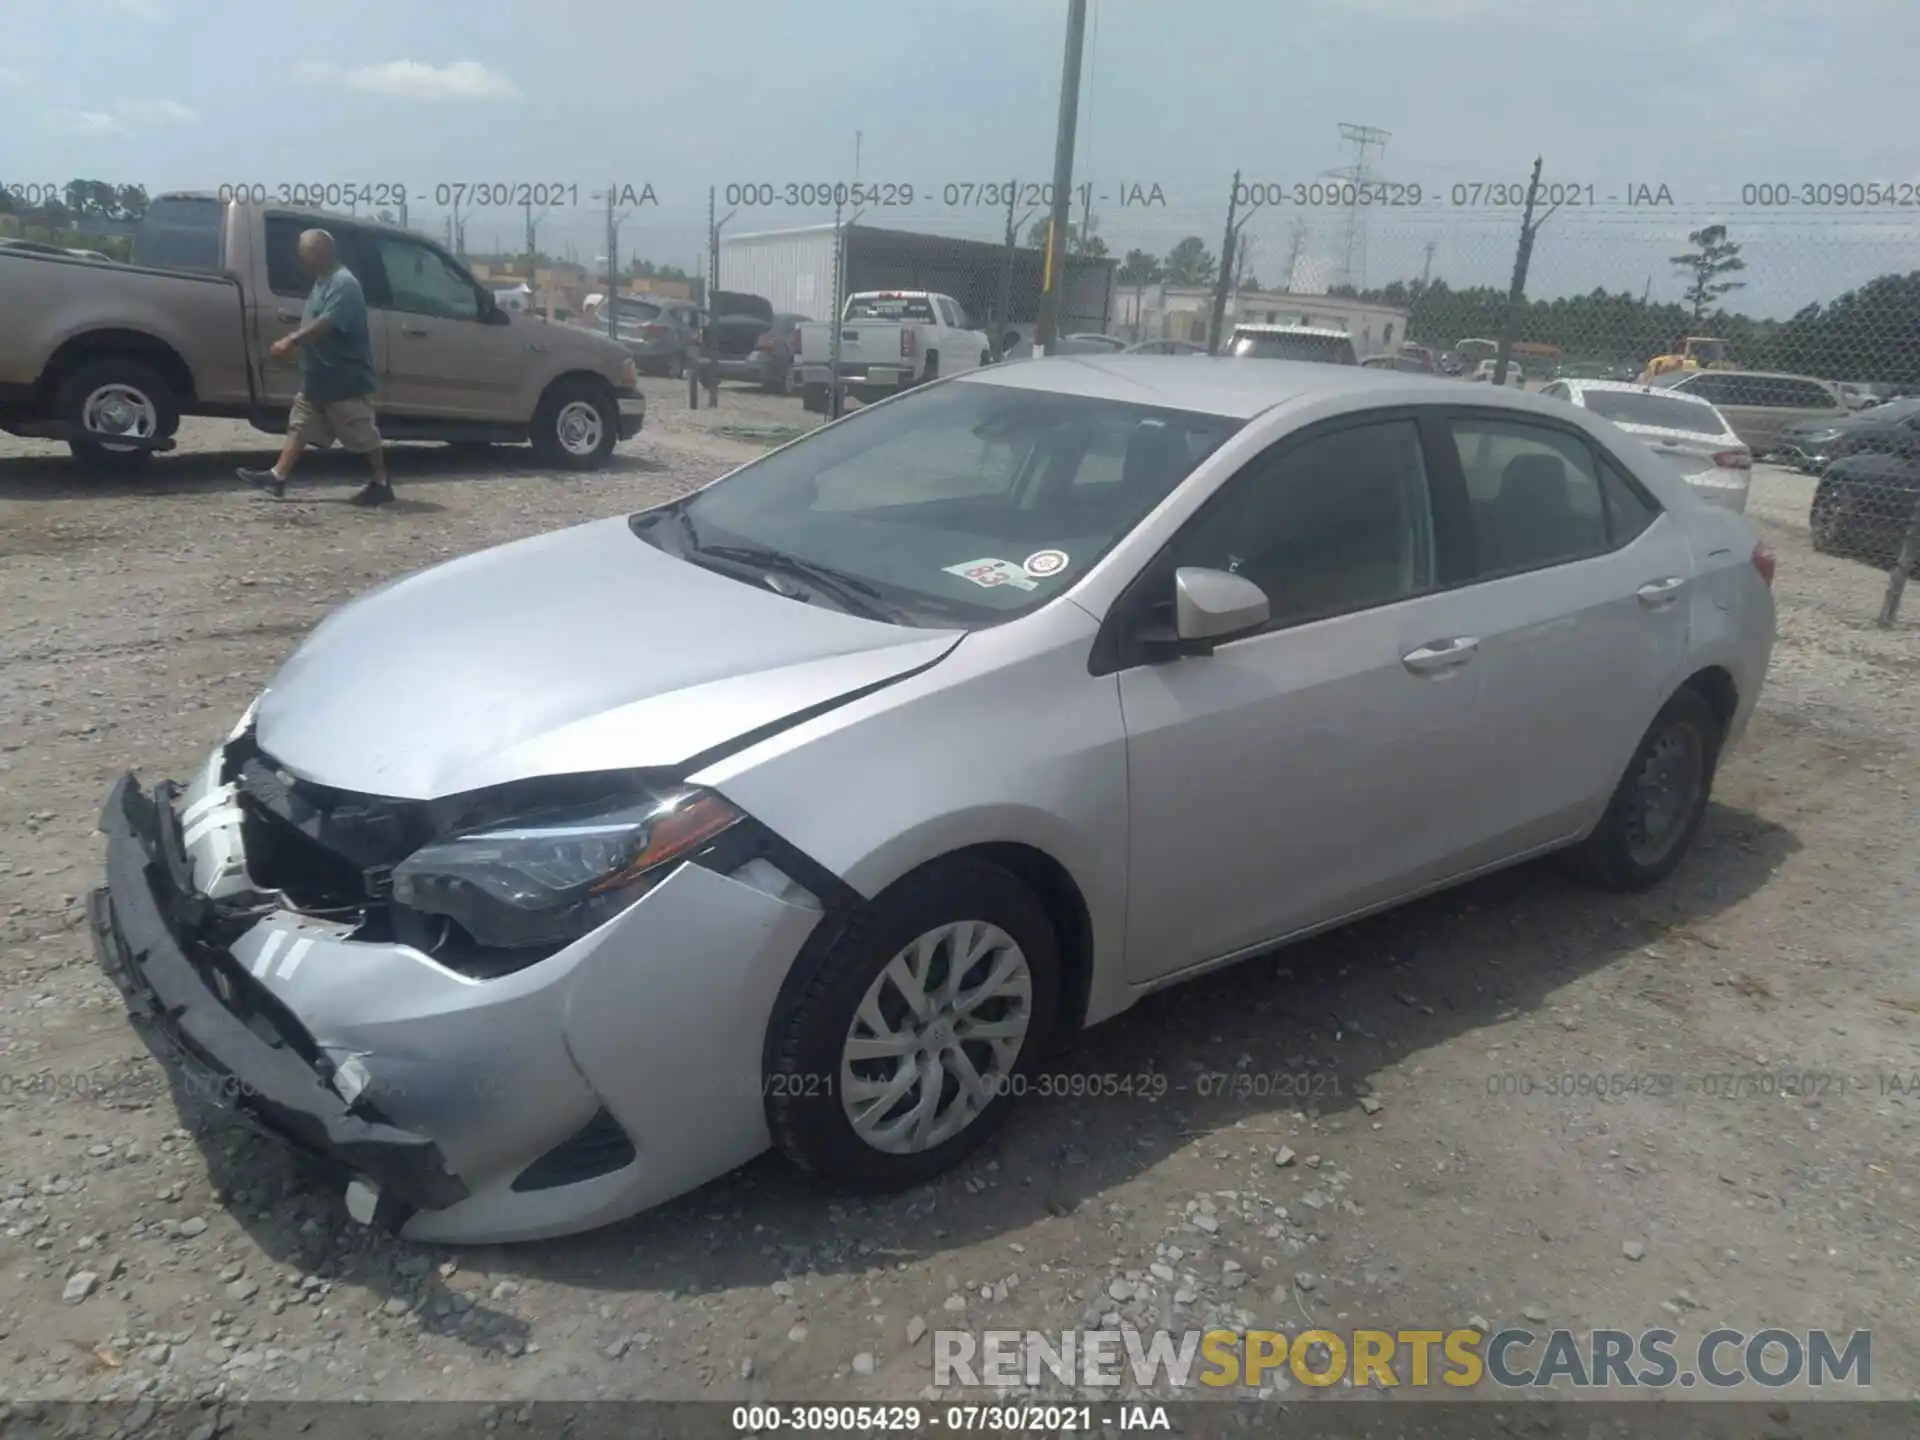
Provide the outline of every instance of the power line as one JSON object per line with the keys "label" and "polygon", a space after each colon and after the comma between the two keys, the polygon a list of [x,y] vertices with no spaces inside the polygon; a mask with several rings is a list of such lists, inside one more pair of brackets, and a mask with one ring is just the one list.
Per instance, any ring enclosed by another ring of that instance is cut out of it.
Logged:
{"label": "power line", "polygon": [[1366,215],[1369,208],[1359,197],[1374,178],[1369,165],[1369,152],[1376,150],[1382,155],[1391,134],[1383,129],[1340,121],[1339,128],[1343,143],[1352,146],[1353,159],[1349,164],[1327,173],[1333,178],[1350,181],[1354,188],[1354,199],[1348,207],[1343,239],[1339,284],[1364,289],[1366,268]]}

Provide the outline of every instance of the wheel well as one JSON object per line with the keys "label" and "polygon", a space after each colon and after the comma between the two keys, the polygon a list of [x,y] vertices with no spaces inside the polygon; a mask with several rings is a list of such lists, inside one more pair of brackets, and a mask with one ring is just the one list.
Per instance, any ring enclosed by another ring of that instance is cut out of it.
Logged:
{"label": "wheel well", "polygon": [[536,413],[558,387],[573,382],[586,382],[600,391],[610,403],[615,399],[614,387],[601,374],[588,370],[573,370],[558,375],[544,388],[536,405]]}
{"label": "wheel well", "polygon": [[1738,706],[1738,693],[1734,680],[1728,671],[1718,666],[1710,666],[1692,675],[1682,688],[1692,688],[1701,693],[1713,711],[1724,735],[1733,718]]}
{"label": "wheel well", "polygon": [[190,401],[195,393],[192,374],[179,354],[167,343],[143,332],[127,330],[99,330],[73,337],[62,344],[49,359],[43,370],[39,388],[43,402],[50,398],[67,376],[80,366],[97,359],[118,355],[131,355],[155,369],[174,387],[177,399],[183,403]]}
{"label": "wheel well", "polygon": [[1082,893],[1066,868],[1051,856],[1034,847],[1013,841],[976,845],[955,853],[978,857],[1008,871],[1025,884],[1039,900],[1052,923],[1059,946],[1063,970],[1059,1036],[1064,1037],[1080,1030],[1086,1014],[1093,973],[1093,940],[1091,918]]}

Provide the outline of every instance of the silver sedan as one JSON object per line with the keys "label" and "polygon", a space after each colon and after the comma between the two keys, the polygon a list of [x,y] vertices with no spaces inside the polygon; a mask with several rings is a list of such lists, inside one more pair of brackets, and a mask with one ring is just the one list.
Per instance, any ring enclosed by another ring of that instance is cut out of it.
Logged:
{"label": "silver sedan", "polygon": [[1001,1125],[1054,1044],[1160,988],[1483,872],[1558,850],[1604,888],[1650,887],[1676,866],[1701,820],[1718,761],[1752,715],[1773,644],[1772,558],[1743,517],[1705,504],[1639,440],[1565,402],[1348,366],[1121,355],[1047,359],[955,377],[857,412],[667,505],[517,542],[393,580],[322,622],[184,788],[123,778],[106,804],[107,880],[90,907],[100,957],[181,1092],[209,1097],[339,1167],[354,1216],[426,1241],[507,1241],[583,1230],[669,1199],[773,1148],[830,1183],[877,1191],[915,1184],[953,1166]]}

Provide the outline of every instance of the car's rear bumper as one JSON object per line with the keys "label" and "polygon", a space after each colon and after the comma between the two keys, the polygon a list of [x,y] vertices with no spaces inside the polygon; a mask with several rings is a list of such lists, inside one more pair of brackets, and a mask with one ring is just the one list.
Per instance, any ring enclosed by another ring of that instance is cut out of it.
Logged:
{"label": "car's rear bumper", "polygon": [[445,1208],[467,1197],[467,1186],[449,1171],[438,1146],[420,1134],[355,1115],[292,1044],[268,1040],[216,996],[213,983],[244,993],[253,981],[226,956],[192,939],[183,920],[204,902],[193,895],[176,819],[164,793],[156,802],[129,773],[112,787],[99,824],[107,838],[106,885],[94,891],[87,906],[98,959],[121,993],[136,1031],[166,1071],[177,1095],[225,1108],[314,1156],[376,1181],[389,1201],[385,1218],[397,1227],[418,1207]]}
{"label": "car's rear bumper", "polygon": [[[878,389],[900,388],[913,382],[913,372],[909,367],[843,361],[837,370],[842,383],[849,386]],[[801,385],[829,385],[836,371],[830,364],[804,364],[799,367],[799,377]]]}
{"label": "car's rear bumper", "polygon": [[640,432],[643,427],[646,413],[646,403],[644,395],[636,390],[620,390],[615,392],[618,414],[618,433],[621,440],[629,439]]}

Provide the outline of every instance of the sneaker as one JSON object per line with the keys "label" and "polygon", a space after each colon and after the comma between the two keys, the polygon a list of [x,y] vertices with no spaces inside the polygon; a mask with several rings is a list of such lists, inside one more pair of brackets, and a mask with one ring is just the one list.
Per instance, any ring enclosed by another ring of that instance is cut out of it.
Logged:
{"label": "sneaker", "polygon": [[349,499],[349,503],[357,506],[370,508],[392,503],[395,497],[390,484],[382,484],[370,482]]}
{"label": "sneaker", "polygon": [[238,477],[250,485],[267,493],[277,499],[284,498],[286,482],[272,469],[260,470],[250,469],[242,467],[236,471]]}

